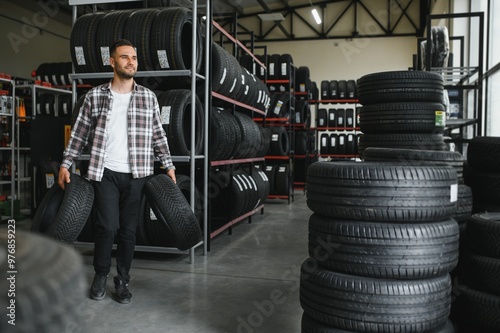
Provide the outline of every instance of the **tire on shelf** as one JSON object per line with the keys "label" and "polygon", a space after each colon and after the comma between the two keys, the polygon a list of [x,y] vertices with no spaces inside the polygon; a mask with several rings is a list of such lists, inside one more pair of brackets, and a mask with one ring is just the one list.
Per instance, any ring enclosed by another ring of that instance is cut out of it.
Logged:
{"label": "tire on shelf", "polygon": [[333,100],[337,100],[340,99],[339,88],[339,81],[337,80],[331,80],[330,82],[329,80],[328,90],[328,94],[327,99]]}
{"label": "tire on shelf", "polygon": [[277,195],[281,195],[288,196],[290,193],[290,166],[287,164],[279,164],[276,171],[275,178],[275,185],[276,193]]}
{"label": "tire on shelf", "polygon": [[251,117],[247,115],[240,112],[235,112],[234,117],[238,124],[239,128],[241,132],[241,143],[239,147],[238,152],[236,152],[235,157],[240,158],[253,158],[257,156],[261,146],[262,146],[262,139],[261,132],[258,126]]}
{"label": "tire on shelf", "polygon": [[368,74],[357,80],[357,95],[360,103],[364,105],[381,103],[402,102],[428,102],[443,103],[443,77],[438,73],[423,71],[394,71],[390,72],[384,72]]}
{"label": "tire on shelf", "polygon": [[280,68],[280,57],[282,57],[278,54],[273,54],[269,56],[267,68],[268,68],[268,79],[271,80],[276,80],[279,78]]}
{"label": "tire on shelf", "polygon": [[259,127],[261,134],[261,144],[262,142],[260,149],[258,150],[257,157],[264,157],[267,153],[269,151],[269,147],[270,147],[272,133],[271,132],[271,128],[267,127],[262,127],[264,126],[259,125]]}
{"label": "tire on shelf", "polygon": [[237,124],[235,125],[232,121],[236,121],[228,110],[221,108],[212,108],[210,115],[211,119],[210,152],[212,160],[225,160],[231,158],[233,154],[239,147],[241,143],[241,132]]}
{"label": "tire on shelf", "polygon": [[[155,16],[159,13],[158,9],[149,8],[147,9],[141,9],[133,11],[128,18],[125,25],[123,33],[123,38],[129,40],[134,46],[137,52],[137,56],[140,61],[138,61],[138,71],[150,71],[155,69],[153,65],[152,55],[150,52],[152,44],[151,37],[152,27]],[[146,82],[147,78],[141,78],[141,84]],[[152,86],[147,83],[148,88]]]}
{"label": "tire on shelf", "polygon": [[387,222],[371,222],[335,219],[313,214],[309,221],[309,255],[321,266],[340,273],[369,277],[395,279],[421,279],[444,275],[452,271],[458,262],[459,230],[458,224],[452,219],[429,223],[422,223],[398,224]]}
{"label": "tire on shelf", "polygon": [[391,148],[408,149],[427,150],[444,151],[448,149],[441,134],[415,133],[393,133],[389,134],[362,134],[359,141],[358,149],[362,157],[364,150],[370,147]]}
{"label": "tire on shelf", "polygon": [[[180,7],[162,8],[157,14],[152,24],[151,31],[151,58],[154,70],[166,70],[170,69],[177,70],[190,70],[192,67],[192,53],[193,17],[192,9]],[[196,72],[200,71],[204,54],[202,32],[197,28],[196,35],[196,57],[195,68]],[[187,83],[191,82],[191,77],[186,76]]]}
{"label": "tire on shelf", "polygon": [[467,222],[467,229],[466,234],[468,247],[473,252],[479,255],[500,259],[500,213],[496,212],[493,213],[489,212],[485,213],[474,214]]}
{"label": "tire on shelf", "polygon": [[[77,327],[86,332],[86,321],[88,317],[88,313],[85,309],[84,305],[87,301],[85,294],[88,290],[81,256],[72,248],[44,237],[17,229],[16,236],[16,268],[23,274],[18,274],[15,281],[16,288],[15,295],[16,304],[23,305],[16,307],[15,332],[39,332],[43,333],[56,332],[65,332],[70,327]],[[7,232],[0,234],[0,248],[6,252],[8,241]],[[12,327],[7,320],[1,320],[0,327],[1,332],[12,332]],[[9,290],[9,280],[4,278],[0,283],[1,290]]]}
{"label": "tire on shelf", "polygon": [[192,247],[202,240],[202,234],[199,223],[179,187],[165,174],[160,174],[151,178],[146,182],[144,190],[148,201],[157,218],[164,224],[172,236],[172,240],[175,246],[181,250],[186,250]]}
{"label": "tire on shelf", "polygon": [[269,195],[276,195],[276,185],[275,187],[276,179],[276,174],[278,169],[278,165],[266,165],[264,171],[265,174],[269,181]]}
{"label": "tire on shelf", "polygon": [[[345,80],[339,80],[338,83],[338,98],[341,99],[346,99],[347,97],[347,81]],[[333,90],[332,93],[333,95]]]}
{"label": "tire on shelf", "polygon": [[309,67],[305,66],[301,66],[297,69],[296,73],[295,82],[295,91],[298,92],[309,92],[311,87],[310,75],[310,71]]}
{"label": "tire on shelf", "polygon": [[473,208],[473,196],[471,188],[468,186],[463,184],[459,184],[458,187],[457,208],[455,213],[452,217],[459,223],[463,223],[467,221],[471,217]]}
{"label": "tire on shelf", "polygon": [[294,151],[295,155],[305,155],[307,152],[307,133],[305,132],[296,132],[295,135],[295,149]]}
{"label": "tire on shelf", "polygon": [[[278,75],[277,79],[282,80],[288,80],[292,81],[293,80],[292,73],[291,73],[293,69],[293,57],[289,54],[281,54],[280,57],[279,62],[279,66]],[[291,82],[293,88],[295,82]]]}
{"label": "tire on shelf", "polygon": [[442,133],[444,128],[445,106],[439,103],[389,103],[369,105],[363,106],[359,111],[359,119],[360,129],[364,134],[391,133]]}
{"label": "tire on shelf", "polygon": [[72,29],[70,39],[70,51],[72,60],[76,73],[87,73],[98,72],[99,68],[98,60],[100,57],[97,49],[96,48],[96,34],[100,22],[106,14],[97,12],[99,13],[90,13],[80,16],[75,22]]}
{"label": "tire on shelf", "polygon": [[329,99],[330,94],[329,92],[330,82],[327,80],[322,80],[320,84],[321,96],[320,94],[321,99],[325,100]]}
{"label": "tire on shelf", "polygon": [[70,174],[71,182],[65,185],[65,190],[62,190],[57,183],[53,185],[44,197],[35,214],[31,227],[31,231],[41,233],[52,239],[71,244],[75,241],[86,223],[92,209],[94,194],[93,188],[89,181],[76,174]]}
{"label": "tire on shelf", "polygon": [[356,332],[426,332],[442,327],[446,324],[450,311],[451,297],[451,280],[449,275],[445,275],[428,279],[402,280],[371,278],[342,274],[319,267],[315,261],[309,258],[302,263],[300,282],[300,303],[306,314],[312,318],[326,325]]}
{"label": "tire on shelf", "polygon": [[456,210],[457,182],[456,171],[450,166],[405,166],[393,163],[364,162],[360,163],[339,161],[335,163],[323,162],[317,162],[310,165],[308,169],[307,178],[308,189],[307,194],[307,205],[313,212],[326,216],[335,218],[368,221],[393,222],[426,222],[443,220],[451,217]]}
{"label": "tire on shelf", "polygon": [[275,127],[271,127],[271,136],[270,151],[271,155],[276,156],[287,156],[290,150],[289,137],[285,127],[281,126],[277,126]]}
{"label": "tire on shelf", "polygon": [[467,160],[469,165],[473,168],[477,168],[478,170],[482,170],[500,173],[500,137],[475,137],[468,143],[467,154]]}
{"label": "tire on shelf", "polygon": [[96,62],[98,71],[103,72],[112,72],[113,70],[109,63],[110,53],[110,46],[115,41],[123,38],[124,29],[128,18],[132,13],[132,11],[124,10],[122,11],[112,11],[107,13],[101,20],[96,32],[96,48],[98,56]]}
{"label": "tire on shelf", "polygon": [[[168,139],[170,149],[172,155],[186,156],[190,155],[191,143],[192,100],[191,98],[192,94],[190,90],[178,89],[180,90],[170,90],[163,93],[158,98],[159,102],[162,122]],[[201,102],[197,96],[195,96],[195,145],[194,155],[201,155],[203,150],[204,128],[204,111]]]}

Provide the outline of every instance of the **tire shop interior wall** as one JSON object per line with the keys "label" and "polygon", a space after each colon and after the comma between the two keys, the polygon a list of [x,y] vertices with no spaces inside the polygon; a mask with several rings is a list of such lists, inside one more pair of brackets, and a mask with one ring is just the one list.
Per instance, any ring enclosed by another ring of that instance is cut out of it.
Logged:
{"label": "tire shop interior wall", "polygon": [[69,45],[69,38],[71,31],[71,18],[67,25],[53,18],[60,14],[57,7],[49,7],[37,5],[35,11],[31,11],[7,1],[0,0],[0,7],[2,11],[0,15],[0,26],[3,33],[0,36],[0,45],[2,45],[0,53],[0,72],[4,72],[12,75],[24,78],[31,78],[31,72],[38,67],[41,63],[50,62],[66,62],[71,60]]}

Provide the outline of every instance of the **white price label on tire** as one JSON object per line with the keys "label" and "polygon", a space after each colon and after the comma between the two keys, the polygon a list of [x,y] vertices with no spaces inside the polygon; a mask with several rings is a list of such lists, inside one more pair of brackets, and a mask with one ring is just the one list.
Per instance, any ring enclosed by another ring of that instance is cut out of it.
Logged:
{"label": "white price label on tire", "polygon": [[100,47],[101,54],[101,58],[103,66],[109,66],[110,64],[110,51],[108,46],[104,47]]}
{"label": "white price label on tire", "polygon": [[47,174],[45,175],[46,181],[46,188],[48,189],[50,188],[54,185],[55,181],[55,175],[53,174]]}
{"label": "white price label on tire", "polygon": [[85,57],[84,52],[84,50],[82,46],[76,46],[75,49],[75,54],[76,60],[78,65],[86,65]]}
{"label": "white price label on tire", "polygon": [[157,220],[157,218],[152,209],[150,207],[150,215],[149,213],[150,217],[150,220],[153,221]]}
{"label": "white price label on tire", "polygon": [[450,188],[450,202],[456,202],[458,199],[458,184],[452,184]]}
{"label": "white price label on tire", "polygon": [[170,67],[166,50],[157,50],[158,59],[160,64],[160,68],[165,69],[171,68]]}
{"label": "white price label on tire", "polygon": [[279,135],[277,134],[272,134],[272,141],[275,142],[279,140]]}
{"label": "white price label on tire", "polygon": [[171,106],[162,106],[161,113],[161,123],[164,125],[168,125],[170,122],[170,118]]}

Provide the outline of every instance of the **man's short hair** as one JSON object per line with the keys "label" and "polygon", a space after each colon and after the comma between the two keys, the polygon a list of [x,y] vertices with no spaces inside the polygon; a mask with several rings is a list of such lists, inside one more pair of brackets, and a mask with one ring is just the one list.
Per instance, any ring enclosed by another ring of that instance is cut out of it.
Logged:
{"label": "man's short hair", "polygon": [[117,48],[123,46],[129,46],[134,47],[134,46],[129,40],[123,39],[119,39],[112,43],[111,47],[110,48],[110,56],[113,57],[115,53]]}

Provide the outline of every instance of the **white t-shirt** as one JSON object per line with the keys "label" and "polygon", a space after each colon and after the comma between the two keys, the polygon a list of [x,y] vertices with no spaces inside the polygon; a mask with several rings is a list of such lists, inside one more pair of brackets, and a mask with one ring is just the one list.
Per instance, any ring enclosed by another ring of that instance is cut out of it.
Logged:
{"label": "white t-shirt", "polygon": [[104,167],[116,172],[131,173],[130,156],[128,148],[128,124],[127,120],[128,116],[128,108],[131,97],[131,93],[122,94],[112,91],[113,99],[111,112],[108,116],[108,123],[106,133],[106,147]]}

